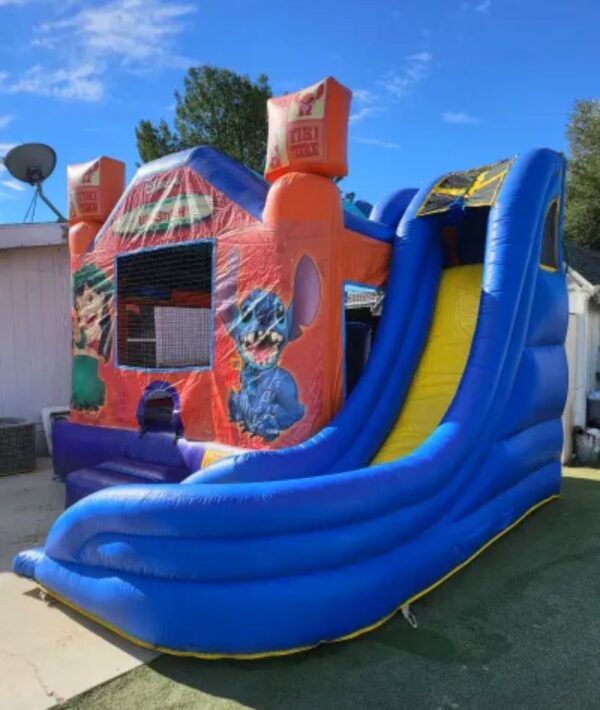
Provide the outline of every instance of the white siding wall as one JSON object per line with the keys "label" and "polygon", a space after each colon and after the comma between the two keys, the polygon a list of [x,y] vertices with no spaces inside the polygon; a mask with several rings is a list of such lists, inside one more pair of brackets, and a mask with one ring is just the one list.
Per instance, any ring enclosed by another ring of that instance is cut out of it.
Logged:
{"label": "white siding wall", "polygon": [[588,385],[587,379],[588,365],[588,312],[589,298],[585,291],[572,281],[569,281],[569,327],[567,335],[567,352],[569,368],[569,402],[572,408],[571,419],[571,430],[573,426],[585,427],[586,411],[586,401]]}
{"label": "white siding wall", "polygon": [[600,384],[596,379],[596,374],[600,369],[599,355],[600,341],[600,307],[593,299],[588,302],[588,322],[587,327],[588,341],[587,348],[588,352],[587,375],[587,391],[596,389]]}
{"label": "white siding wall", "polygon": [[55,405],[68,405],[70,394],[70,341],[71,337],[70,314],[70,281],[68,248],[65,244],[60,246],[36,246],[4,249],[0,250],[0,416],[21,416],[40,422],[40,408]]}
{"label": "white siding wall", "polygon": [[571,439],[573,427],[577,426],[585,428],[587,424],[587,396],[590,391],[600,386],[595,374],[600,371],[600,306],[597,302],[592,287],[582,285],[569,275],[567,278],[569,295],[569,326],[567,335],[566,346],[569,368],[569,391],[563,418],[565,441],[563,452],[563,461],[568,461],[571,454],[572,443]]}

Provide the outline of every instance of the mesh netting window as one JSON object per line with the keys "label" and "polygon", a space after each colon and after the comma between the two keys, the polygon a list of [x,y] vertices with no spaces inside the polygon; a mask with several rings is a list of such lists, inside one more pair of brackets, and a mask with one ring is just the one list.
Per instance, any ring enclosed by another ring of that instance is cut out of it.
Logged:
{"label": "mesh netting window", "polygon": [[205,367],[210,365],[212,334],[212,242],[200,242],[195,244],[163,248],[119,256],[117,261],[118,323],[118,360],[120,365],[144,368],[173,369],[191,367]]}

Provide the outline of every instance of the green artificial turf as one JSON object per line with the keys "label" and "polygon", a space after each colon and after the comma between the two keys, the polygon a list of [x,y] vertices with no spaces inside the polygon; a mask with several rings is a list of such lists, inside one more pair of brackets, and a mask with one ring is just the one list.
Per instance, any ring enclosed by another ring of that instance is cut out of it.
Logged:
{"label": "green artificial turf", "polygon": [[318,710],[354,708],[457,710],[600,709],[600,473],[584,469],[566,469],[561,500],[543,507],[461,572],[413,606],[419,627],[412,630],[400,615],[373,632],[349,642],[325,646],[299,655],[253,662],[205,661],[164,656],[78,697],[63,706],[72,710],[137,710],[195,708],[206,710],[247,707],[262,710]]}

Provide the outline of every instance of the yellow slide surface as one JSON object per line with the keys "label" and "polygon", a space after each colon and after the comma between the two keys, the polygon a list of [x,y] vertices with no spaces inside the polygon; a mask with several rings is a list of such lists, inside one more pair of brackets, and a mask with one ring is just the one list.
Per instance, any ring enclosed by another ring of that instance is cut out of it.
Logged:
{"label": "yellow slide surface", "polygon": [[441,421],[452,401],[457,390],[468,359],[477,319],[480,301],[483,264],[450,267],[442,272],[430,333],[403,408],[394,426],[372,463],[384,463],[407,455],[425,441]]}

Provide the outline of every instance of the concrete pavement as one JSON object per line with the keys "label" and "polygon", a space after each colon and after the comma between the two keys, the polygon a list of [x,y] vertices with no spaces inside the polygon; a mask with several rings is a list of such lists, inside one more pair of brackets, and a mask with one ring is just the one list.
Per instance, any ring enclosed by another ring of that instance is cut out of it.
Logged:
{"label": "concrete pavement", "polygon": [[123,640],[52,600],[44,600],[38,588],[30,581],[17,577],[10,572],[13,555],[20,550],[43,544],[47,530],[64,507],[64,488],[62,483],[52,480],[52,471],[49,460],[41,460],[35,473],[0,478],[0,708],[8,710],[44,710],[149,661],[157,655]]}

